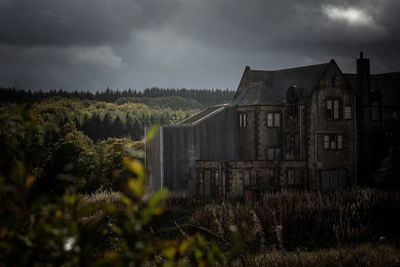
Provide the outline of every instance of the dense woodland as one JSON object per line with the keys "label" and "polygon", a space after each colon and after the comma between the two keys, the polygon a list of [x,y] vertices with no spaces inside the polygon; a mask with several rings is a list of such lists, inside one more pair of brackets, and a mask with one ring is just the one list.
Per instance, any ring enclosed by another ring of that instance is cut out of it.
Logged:
{"label": "dense woodland", "polygon": [[[230,102],[233,98],[235,91],[216,89],[209,90],[207,89],[167,89],[154,87],[139,91],[130,89],[122,91],[117,90],[113,90],[109,88],[103,91],[93,93],[89,91],[66,91],[62,90],[36,91],[26,90],[15,88],[0,88],[0,102],[35,102],[54,97],[77,98],[83,100],[94,100],[112,103],[120,101],[124,102],[147,103],[144,101],[149,101],[148,98],[180,97],[196,101],[204,107],[218,104]],[[180,108],[184,108],[181,105]]]}
{"label": "dense woodland", "polygon": [[[0,92],[0,148],[6,152],[11,138],[16,137],[18,141],[23,139],[20,114],[22,107],[28,107],[34,116],[36,125],[34,139],[27,152],[31,159],[29,169],[38,177],[37,190],[43,190],[62,193],[69,180],[81,179],[82,191],[91,192],[100,188],[113,188],[112,171],[121,167],[121,158],[136,150],[142,153],[143,147],[144,127],[156,124],[174,124],[190,116],[211,104],[230,102],[232,91],[212,90],[161,89],[155,88],[147,89],[142,92],[129,90],[121,92],[108,89],[102,92],[91,93],[87,92],[47,91],[49,92],[18,90],[14,88],[2,88]],[[203,101],[200,104],[196,99]]]}

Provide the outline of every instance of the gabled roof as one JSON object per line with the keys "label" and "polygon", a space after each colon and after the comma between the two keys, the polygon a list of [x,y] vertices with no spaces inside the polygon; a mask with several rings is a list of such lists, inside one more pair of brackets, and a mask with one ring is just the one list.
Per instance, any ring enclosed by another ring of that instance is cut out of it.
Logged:
{"label": "gabled roof", "polygon": [[[370,75],[371,83],[371,90],[375,90],[379,92],[382,98],[382,104],[388,106],[400,106],[400,72],[394,72],[392,73],[376,74]],[[357,88],[357,74],[344,74],[346,78],[355,91]]]}
{"label": "gabled roof", "polygon": [[272,71],[252,70],[245,71],[244,77],[241,79],[247,79],[247,86],[237,93],[232,103],[240,106],[247,105],[275,105],[282,104],[286,99],[287,89],[291,86],[295,86],[300,89],[303,89],[305,94],[310,93],[318,83],[321,77],[333,60],[329,63],[293,68]]}

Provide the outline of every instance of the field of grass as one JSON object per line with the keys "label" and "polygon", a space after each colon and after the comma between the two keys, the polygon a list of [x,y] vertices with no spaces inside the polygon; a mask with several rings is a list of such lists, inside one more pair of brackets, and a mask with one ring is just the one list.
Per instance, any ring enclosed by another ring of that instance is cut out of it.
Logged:
{"label": "field of grass", "polygon": [[[368,189],[351,189],[324,193],[318,192],[284,192],[267,194],[259,202],[248,202],[240,200],[206,200],[190,198],[182,194],[172,193],[165,201],[165,212],[153,220],[146,230],[155,234],[158,238],[165,239],[184,238],[199,232],[209,241],[213,240],[225,251],[231,250],[230,237],[230,227],[235,226],[240,234],[241,251],[239,257],[231,262],[232,266],[258,266],[262,265],[281,266],[393,266],[400,265],[400,193]],[[85,201],[102,201],[118,203],[118,193],[96,193],[82,199]]]}

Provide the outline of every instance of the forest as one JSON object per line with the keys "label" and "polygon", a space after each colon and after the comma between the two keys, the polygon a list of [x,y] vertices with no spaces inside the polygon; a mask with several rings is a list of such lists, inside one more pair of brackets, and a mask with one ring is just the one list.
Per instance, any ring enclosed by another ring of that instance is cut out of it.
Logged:
{"label": "forest", "polygon": [[[144,126],[159,124],[174,124],[213,104],[229,102],[232,96],[232,91],[212,90],[161,89],[155,88],[147,89],[142,92],[128,90],[120,92],[108,89],[102,92],[91,93],[86,92],[49,91],[44,93],[40,91],[35,92],[20,90],[13,88],[1,88],[0,93],[1,98],[0,107],[0,139],[2,151],[7,151],[8,141],[14,136],[20,141],[23,137],[20,128],[19,109],[24,105],[28,105],[37,123],[33,141],[28,153],[33,160],[29,167],[39,180],[44,180],[42,190],[56,190],[62,183],[54,182],[57,172],[66,165],[71,164],[66,174],[81,177],[88,185],[85,189],[91,192],[107,184],[101,179],[110,179],[112,170],[120,167],[124,148],[129,149],[133,148],[143,153],[143,142]],[[201,100],[200,104],[196,99]]]}
{"label": "forest", "polygon": [[[0,93],[0,147],[1,151],[0,194],[0,266],[106,266],[110,265],[123,266],[264,266],[394,266],[399,264],[400,210],[400,195],[394,190],[355,188],[325,193],[289,191],[279,193],[269,192],[256,202],[243,199],[212,200],[189,197],[182,192],[168,192],[164,189],[157,192],[147,192],[146,187],[146,170],[143,165],[144,125],[154,125],[146,136],[150,142],[160,124],[174,124],[210,105],[230,102],[234,92],[225,90],[147,89],[142,92],[129,90],[120,92],[109,89],[102,92],[28,91],[12,88],[1,88]],[[384,159],[379,175],[384,176],[398,158],[392,156]]]}

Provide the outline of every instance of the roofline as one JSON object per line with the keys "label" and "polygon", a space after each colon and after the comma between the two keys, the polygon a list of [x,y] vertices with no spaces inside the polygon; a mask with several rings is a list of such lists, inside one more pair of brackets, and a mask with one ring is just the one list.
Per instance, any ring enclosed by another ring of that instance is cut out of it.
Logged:
{"label": "roofline", "polygon": [[300,66],[296,67],[280,69],[272,70],[255,70],[251,69],[251,71],[256,72],[273,72],[287,70],[293,70],[301,68],[313,67],[317,66],[326,65],[330,63],[331,62],[325,62],[327,63],[323,63],[308,65]]}
{"label": "roofline", "polygon": [[[386,73],[382,73],[370,74],[370,76],[384,76],[388,75],[386,76],[396,75],[400,75],[400,72],[390,72]],[[343,73],[344,75],[348,75],[357,76],[357,73]]]}
{"label": "roofline", "polygon": [[287,106],[287,103],[283,103],[279,104],[254,104],[238,105],[234,105],[238,108],[245,107],[259,107],[272,106],[276,106],[283,107]]}
{"label": "roofline", "polygon": [[218,113],[227,107],[227,105],[223,105],[225,106],[222,106],[218,109],[210,113],[196,121],[191,124],[193,126],[197,125],[197,124],[206,119],[212,116],[217,113]]}
{"label": "roofline", "polygon": [[[209,117],[214,114],[220,111],[226,107],[230,105],[231,104],[219,104],[221,105],[217,105],[209,107],[206,108],[181,121],[176,124],[176,126],[191,126],[195,125],[204,119]],[[192,123],[188,124],[185,124],[185,120],[186,121],[190,119],[200,113],[212,107],[219,107],[219,108],[212,112],[200,118]]]}
{"label": "roofline", "polygon": [[234,94],[233,101],[238,95],[239,89],[241,84],[243,80],[243,79],[248,72],[251,71],[250,65],[249,67],[247,64],[244,70],[240,81],[236,90],[235,95]]}

